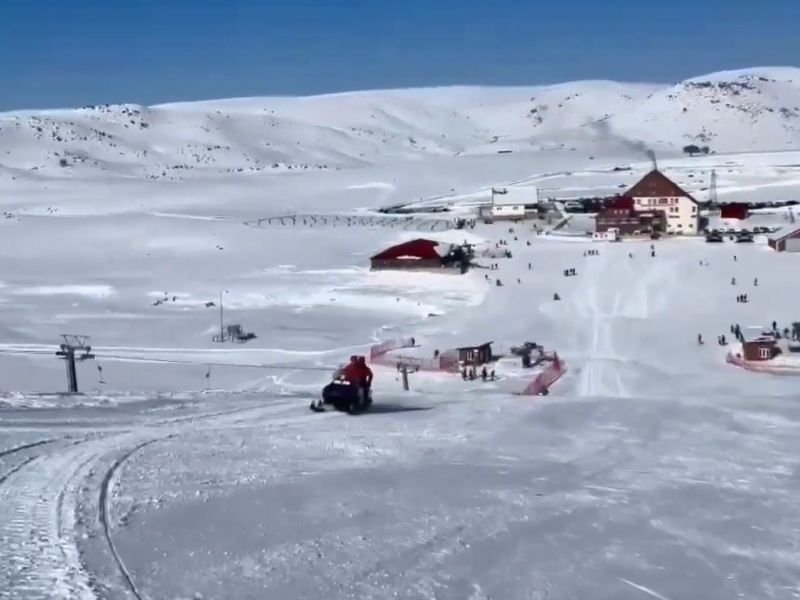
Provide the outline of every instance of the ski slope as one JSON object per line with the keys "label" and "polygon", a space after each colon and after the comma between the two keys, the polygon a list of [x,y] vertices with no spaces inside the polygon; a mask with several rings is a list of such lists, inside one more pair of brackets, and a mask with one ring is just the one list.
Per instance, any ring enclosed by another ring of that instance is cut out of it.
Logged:
{"label": "ski slope", "polygon": [[[799,102],[796,69],[767,68],[709,75],[672,85],[582,82],[535,88],[453,88],[364,92],[309,98],[242,99],[147,107],[102,107],[0,115],[0,599],[392,598],[461,600],[794,598],[800,593],[797,436],[800,420],[795,379],[745,372],[725,363],[726,349],[713,341],[737,322],[744,328],[796,321],[797,256],[773,253],[759,237],[754,244],[712,244],[685,238],[605,244],[534,232],[531,225],[482,224],[466,231],[447,229],[447,219],[469,215],[495,185],[527,185],[556,198],[613,193],[631,185],[651,167],[645,150],[656,149],[660,169],[700,199],[706,199],[711,169],[717,172],[721,200],[766,201],[800,199],[800,152],[793,119],[779,110]],[[557,351],[569,369],[547,397],[516,396],[529,381],[511,359],[499,364],[497,382],[465,381],[446,373],[414,373],[406,393],[395,370],[376,366],[375,408],[366,415],[313,414],[306,408],[339,363],[380,341],[413,335],[421,358],[457,346],[492,341],[501,353],[527,340]],[[512,258],[478,258],[483,266],[464,274],[369,272],[369,257],[390,245],[418,237],[510,250]],[[54,356],[61,333],[89,334],[96,359],[78,364],[81,396],[64,396],[64,364]],[[222,295],[225,323],[240,323],[259,337],[246,344],[215,343]],[[391,217],[375,209],[400,204],[451,211]],[[701,134],[716,154],[684,157],[680,149]],[[785,209],[759,213],[758,225],[787,225]],[[582,218],[566,229],[573,234],[591,220]]]}

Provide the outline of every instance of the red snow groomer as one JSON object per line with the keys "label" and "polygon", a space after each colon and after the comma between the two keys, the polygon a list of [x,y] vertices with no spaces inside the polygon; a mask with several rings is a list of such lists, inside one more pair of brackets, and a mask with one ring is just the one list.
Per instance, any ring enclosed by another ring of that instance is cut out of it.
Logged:
{"label": "red snow groomer", "polygon": [[321,400],[311,403],[310,407],[313,412],[324,412],[329,405],[335,409],[353,414],[364,412],[372,404],[371,389],[373,374],[366,363],[365,356],[350,356],[350,362],[335,373],[333,381],[323,387]]}

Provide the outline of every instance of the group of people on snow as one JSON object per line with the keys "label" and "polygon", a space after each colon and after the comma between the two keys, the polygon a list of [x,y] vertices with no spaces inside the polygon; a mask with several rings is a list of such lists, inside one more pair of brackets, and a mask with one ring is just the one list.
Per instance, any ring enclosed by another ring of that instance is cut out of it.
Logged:
{"label": "group of people on snow", "polygon": [[[475,381],[478,377],[477,371],[475,366],[468,367],[465,365],[462,369],[462,379],[465,380]],[[494,368],[489,372],[484,364],[481,370],[480,375],[480,379],[483,381],[496,381],[496,376]]]}

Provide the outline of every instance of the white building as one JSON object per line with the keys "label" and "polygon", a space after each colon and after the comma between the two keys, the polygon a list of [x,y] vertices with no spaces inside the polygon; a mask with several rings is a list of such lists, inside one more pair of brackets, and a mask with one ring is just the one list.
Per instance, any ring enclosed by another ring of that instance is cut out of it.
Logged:
{"label": "white building", "polygon": [[653,170],[646,175],[623,195],[633,199],[635,211],[649,211],[658,210],[664,213],[666,220],[666,233],[675,234],[697,235],[699,228],[699,211],[697,202],[692,196],[658,170]]}
{"label": "white building", "polygon": [[492,201],[490,206],[484,208],[481,212],[481,216],[495,220],[523,220],[526,215],[526,205],[534,206],[538,201],[538,195],[537,188],[533,187],[512,187],[508,188],[492,189]]}

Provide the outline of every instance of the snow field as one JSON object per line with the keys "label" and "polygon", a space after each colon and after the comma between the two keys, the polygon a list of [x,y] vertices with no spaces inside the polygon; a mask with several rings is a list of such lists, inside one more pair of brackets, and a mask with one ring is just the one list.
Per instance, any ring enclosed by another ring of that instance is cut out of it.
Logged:
{"label": "snow field", "polygon": [[[394,598],[482,599],[791,598],[798,592],[797,432],[800,421],[793,379],[751,374],[728,365],[714,339],[736,321],[744,327],[795,321],[796,256],[774,254],[764,246],[682,240],[643,242],[600,244],[533,235],[529,224],[430,234],[446,242],[507,243],[513,259],[480,259],[498,270],[475,269],[466,276],[368,272],[369,255],[418,234],[389,227],[247,227],[259,219],[292,214],[372,216],[376,207],[404,203],[454,208],[445,216],[465,215],[494,185],[533,185],[559,198],[621,190],[649,168],[640,139],[655,147],[665,172],[703,200],[711,167],[718,171],[721,199],[785,200],[799,192],[795,121],[778,110],[795,106],[794,72],[768,69],[724,76],[725,86],[667,86],[586,82],[534,89],[447,89],[360,93],[303,99],[252,99],[154,107],[119,107],[0,116],[0,498],[0,598]],[[414,335],[422,353],[492,340],[500,351],[529,340],[559,352],[570,368],[546,399],[511,396],[526,383],[511,358],[497,366],[501,382],[466,382],[444,373],[413,373],[408,394],[393,369],[376,368],[376,409],[366,415],[311,414],[306,407],[339,362],[381,340]],[[105,384],[91,362],[78,366],[84,397],[63,397],[64,365],[52,355],[61,332],[91,334]],[[240,323],[259,337],[245,345],[214,344],[221,290],[227,323]],[[685,158],[680,148],[703,134],[718,154]],[[758,224],[781,222],[781,215],[762,215]],[[745,85],[732,97],[729,79]]]}

